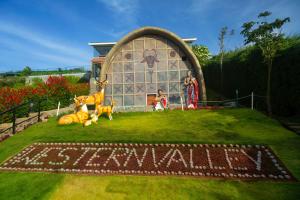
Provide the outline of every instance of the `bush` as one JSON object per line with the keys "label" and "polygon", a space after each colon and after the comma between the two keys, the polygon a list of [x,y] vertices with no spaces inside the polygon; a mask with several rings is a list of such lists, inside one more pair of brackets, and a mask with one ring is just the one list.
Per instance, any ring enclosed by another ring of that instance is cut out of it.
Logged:
{"label": "bush", "polygon": [[[239,89],[239,96],[244,96],[249,95],[252,91],[256,94],[262,95],[266,95],[267,75],[267,68],[263,61],[260,50],[253,46],[240,49],[226,53],[224,57],[223,68],[223,91],[220,90],[220,74],[219,57],[217,56],[211,59],[207,65],[203,69],[205,79],[207,87],[219,92],[220,93],[229,98],[233,98],[235,95],[235,90]],[[295,115],[300,113],[300,86],[299,82],[300,74],[300,36],[285,39],[285,47],[278,52],[274,60],[271,79],[272,89],[271,87],[272,106],[274,114],[287,116],[290,115]],[[262,110],[265,110],[265,103],[262,99],[256,98],[256,107]]]}
{"label": "bush", "polygon": [[74,95],[80,96],[81,95],[87,95],[89,92],[89,84],[84,83],[78,84],[72,84],[68,82],[64,77],[50,76],[45,83],[43,82],[38,84],[35,87],[31,86],[27,86],[17,89],[16,88],[4,87],[0,88],[0,111],[8,110],[13,107],[21,104],[27,101],[37,101],[43,99],[47,99],[47,103],[42,104],[42,109],[47,110],[56,108],[59,101],[60,101],[62,107],[67,106],[73,102]]}
{"label": "bush", "polygon": [[43,83],[44,82],[42,78],[40,78],[36,77],[32,79],[32,84],[30,84],[34,87],[38,86],[38,85]]}
{"label": "bush", "polygon": [[74,84],[79,83],[80,79],[80,77],[74,76],[64,76],[64,77],[67,81],[69,83]]}
{"label": "bush", "polygon": [[17,88],[21,87],[25,85],[25,77],[20,77],[14,76],[16,77],[5,77],[0,79],[0,88],[5,87],[12,87]]}

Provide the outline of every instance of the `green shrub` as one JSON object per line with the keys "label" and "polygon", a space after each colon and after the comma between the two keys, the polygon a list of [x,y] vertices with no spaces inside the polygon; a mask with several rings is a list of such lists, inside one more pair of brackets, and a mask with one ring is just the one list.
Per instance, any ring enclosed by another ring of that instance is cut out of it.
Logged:
{"label": "green shrub", "polygon": [[80,77],[74,76],[64,76],[64,77],[67,81],[68,83],[75,84],[79,82],[80,81]]}
{"label": "green shrub", "polygon": [[35,87],[44,82],[42,78],[34,77],[36,78],[34,78],[30,81],[32,81],[32,84],[30,84],[34,87]]}
{"label": "green shrub", "polygon": [[8,87],[17,88],[21,87],[25,85],[25,77],[22,77],[14,76],[12,77],[6,77],[0,78],[0,88],[4,87]]}
{"label": "green shrub", "polygon": [[[219,57],[216,56],[211,59],[203,69],[206,83],[206,86],[222,94],[228,98],[232,98],[235,97],[235,90],[239,89],[239,96],[244,96],[249,95],[252,91],[256,94],[264,96],[266,94],[267,76],[267,68],[263,61],[260,50],[252,46],[242,48],[234,51],[226,53],[224,57],[223,70],[223,90],[220,92],[220,74]],[[271,87],[272,106],[274,114],[287,116],[290,115],[295,115],[300,113],[300,86],[299,82],[300,74],[300,36],[286,38],[284,47],[279,51],[274,60],[271,78]],[[256,97],[255,107],[262,110],[265,110],[265,102],[263,98]]]}

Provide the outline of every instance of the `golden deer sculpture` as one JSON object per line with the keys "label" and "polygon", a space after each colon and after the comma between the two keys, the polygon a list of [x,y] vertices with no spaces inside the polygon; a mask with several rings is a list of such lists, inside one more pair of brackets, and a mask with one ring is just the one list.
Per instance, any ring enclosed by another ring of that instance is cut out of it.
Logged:
{"label": "golden deer sculpture", "polygon": [[[104,91],[105,87],[108,83],[108,81],[107,79],[103,81],[97,81],[96,84],[100,87],[100,91],[88,96],[84,96],[74,97],[78,100],[77,102],[83,101],[84,101],[85,104],[90,105],[95,105],[95,107],[102,104],[104,100]],[[75,105],[76,107],[80,106],[76,104],[76,103],[75,101]]]}
{"label": "golden deer sculpture", "polygon": [[[96,82],[99,87],[100,87],[100,91],[93,94],[94,95],[86,96],[82,96],[76,97],[76,95],[74,99],[75,105],[75,113],[62,116],[59,120],[58,124],[60,125],[64,125],[74,123],[81,123],[87,126],[91,125],[92,122],[96,123],[98,119],[98,117],[103,113],[102,108],[107,113],[111,121],[112,117],[111,115],[113,107],[113,102],[110,108],[105,108],[108,106],[102,106],[104,99],[104,89],[108,82],[107,78],[106,80],[102,81],[98,81]],[[95,105],[95,113],[91,115],[92,120],[91,118],[89,121],[89,115],[87,105]],[[99,116],[99,111],[101,111],[101,112]]]}
{"label": "golden deer sculpture", "polygon": [[100,116],[103,114],[107,114],[107,115],[111,121],[113,119],[112,116],[112,114],[114,110],[113,110],[115,105],[115,101],[111,100],[111,105],[107,106],[104,106],[98,105],[96,108],[95,114],[99,117]]}
{"label": "golden deer sculpture", "polygon": [[87,120],[88,122],[89,115],[87,105],[84,103],[85,99],[78,99],[74,98],[75,104],[75,105],[79,105],[75,108],[79,110],[79,111],[72,114],[68,114],[61,117],[58,122],[59,125],[65,125],[75,123],[80,123],[86,125]]}

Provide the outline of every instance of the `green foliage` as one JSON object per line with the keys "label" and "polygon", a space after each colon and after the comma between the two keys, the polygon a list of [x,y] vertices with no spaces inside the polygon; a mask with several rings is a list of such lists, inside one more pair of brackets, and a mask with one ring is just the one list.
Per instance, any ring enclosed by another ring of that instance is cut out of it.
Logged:
{"label": "green foliage", "polygon": [[276,19],[272,22],[269,23],[266,19],[266,17],[270,16],[271,12],[266,11],[258,14],[258,21],[252,21],[244,23],[242,27],[243,29],[241,32],[245,39],[245,44],[253,43],[259,47],[262,52],[262,57],[263,55],[264,61],[268,66],[267,81],[267,88],[266,92],[267,100],[267,106],[269,115],[273,114],[272,113],[271,98],[271,75],[273,63],[273,59],[275,58],[277,51],[281,48],[284,34],[281,31],[282,26],[286,23],[290,21],[289,17],[282,19]]}
{"label": "green foliage", "polygon": [[[116,113],[112,121],[101,117],[97,125],[86,127],[80,125],[58,126],[55,118],[51,118],[47,123],[40,123],[32,126],[22,132],[2,142],[0,146],[0,162],[16,154],[25,147],[35,142],[110,142],[123,143],[127,142],[136,143],[182,143],[245,144],[265,144],[271,147],[292,173],[299,179],[300,175],[300,143],[299,136],[285,129],[277,122],[258,112],[247,109],[224,109],[215,111],[202,110],[198,111],[180,111],[137,113]],[[53,173],[7,172],[0,172],[0,199],[136,199],[270,199],[300,199],[299,182],[262,181],[226,181],[215,179],[163,176],[89,176]]]}
{"label": "green foliage", "polygon": [[32,71],[30,67],[28,66],[27,66],[21,71],[20,75],[23,76],[28,76],[32,74]]}
{"label": "green foliage", "polygon": [[34,87],[38,86],[38,85],[43,83],[44,82],[42,78],[35,77],[34,79],[33,77],[32,81],[31,79],[32,83],[31,85]]}
{"label": "green foliage", "polygon": [[265,58],[265,62],[269,62],[275,57],[276,53],[280,48],[282,45],[283,41],[283,37],[284,35],[280,30],[284,24],[290,21],[289,17],[282,19],[276,19],[272,22],[267,22],[266,17],[270,16],[271,12],[266,11],[264,12],[263,12],[258,15],[259,21],[255,21],[247,22],[243,24],[241,34],[244,36],[245,40],[244,39],[245,44],[253,43],[259,47],[261,49],[263,57]]}
{"label": "green foliage", "polygon": [[201,66],[204,66],[205,64],[211,56],[210,52],[209,51],[208,47],[207,47],[203,45],[194,45],[193,44],[192,49],[194,53],[198,59]]}
{"label": "green foliage", "polygon": [[80,79],[80,77],[74,76],[64,76],[64,77],[67,81],[68,82],[72,84],[74,84],[79,83]]}
{"label": "green foliage", "polygon": [[[283,46],[277,53],[273,62],[272,84],[271,91],[273,114],[287,116],[292,115],[300,114],[300,106],[298,102],[300,102],[300,86],[299,82],[300,72],[300,36],[292,36],[284,39]],[[260,50],[257,46],[249,46],[233,51],[225,53],[224,57],[223,72],[224,79],[223,84],[223,94],[228,98],[235,98],[235,90],[238,89],[241,96],[249,95],[252,91],[256,94],[265,96],[267,83],[267,68],[263,62],[264,60]],[[214,56],[208,63],[204,69],[204,75],[207,87],[221,93],[219,82],[220,78],[219,60],[219,56]],[[261,110],[266,110],[266,103],[264,98],[255,98],[255,107]],[[247,102],[248,105],[251,102]]]}
{"label": "green foliage", "polygon": [[25,86],[25,77],[20,77],[14,76],[10,77],[11,76],[7,77],[0,78],[0,88],[5,87],[19,88],[20,87]]}
{"label": "green foliage", "polygon": [[58,68],[57,70],[53,70],[37,71],[33,71],[31,75],[48,75],[63,74],[78,73],[84,73],[86,71],[83,67],[81,68],[77,68],[62,70],[64,69]]}

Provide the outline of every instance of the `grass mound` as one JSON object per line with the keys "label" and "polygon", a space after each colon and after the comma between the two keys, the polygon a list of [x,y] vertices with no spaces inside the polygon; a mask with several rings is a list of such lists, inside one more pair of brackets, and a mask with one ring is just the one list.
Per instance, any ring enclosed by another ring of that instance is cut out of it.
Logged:
{"label": "grass mound", "polygon": [[[14,136],[0,143],[0,162],[17,153],[26,146],[36,142],[86,142],[171,143],[252,144],[265,144],[271,147],[297,179],[300,179],[300,143],[299,136],[281,127],[279,123],[257,112],[246,109],[223,109],[225,110],[175,111],[153,113],[123,113],[115,114],[113,122],[101,117],[98,125],[86,127],[76,124],[68,126],[58,126],[57,121],[53,118],[46,123],[40,123],[27,129],[22,133]],[[38,173],[24,173],[0,172],[0,199],[96,199],[100,198],[107,199],[198,199],[241,199],[300,199],[300,183],[277,183],[265,181],[257,182],[226,181],[172,177],[105,176],[101,177]]]}

